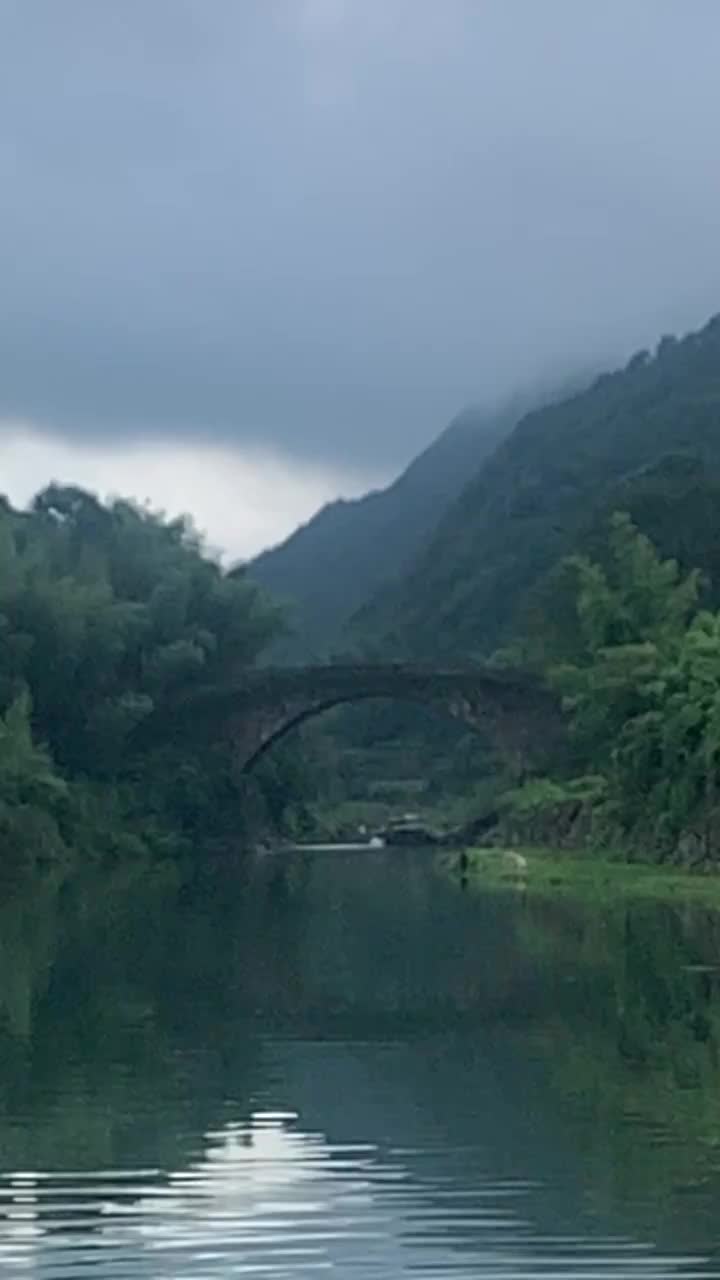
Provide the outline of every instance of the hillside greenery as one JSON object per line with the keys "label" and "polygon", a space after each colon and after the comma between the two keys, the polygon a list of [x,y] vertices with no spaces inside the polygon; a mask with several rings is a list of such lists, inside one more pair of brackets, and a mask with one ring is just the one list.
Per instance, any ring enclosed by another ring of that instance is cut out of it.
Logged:
{"label": "hillside greenery", "polygon": [[472,410],[463,411],[429,447],[419,455],[391,485],[357,499],[332,501],[278,546],[258,556],[249,567],[253,580],[287,606],[288,629],[271,644],[272,661],[303,662],[325,659],[345,644],[344,627],[353,614],[374,594],[405,571],[431,535],[440,516],[523,411],[520,400],[494,413]]}
{"label": "hillside greenery", "polygon": [[699,567],[707,574],[715,604],[720,590],[719,546],[715,533],[720,492],[720,316],[702,330],[681,340],[663,338],[654,354],[639,352],[618,372],[601,376],[586,390],[527,414],[482,466],[454,503],[443,513],[433,537],[395,587],[378,594],[356,613],[351,630],[356,647],[424,658],[486,655],[523,625],[522,615],[531,605],[534,591],[560,558],[582,547],[598,550],[611,511],[626,510],[665,554],[688,568]]}

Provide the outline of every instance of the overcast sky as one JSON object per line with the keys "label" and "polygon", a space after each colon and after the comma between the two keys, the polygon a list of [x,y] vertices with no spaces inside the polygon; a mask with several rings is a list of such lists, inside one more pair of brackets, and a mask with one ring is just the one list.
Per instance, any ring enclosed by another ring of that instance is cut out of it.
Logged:
{"label": "overcast sky", "polygon": [[663,334],[697,326],[720,307],[720,163],[720,3],[716,0],[0,0],[0,487],[20,498],[53,476],[193,510],[213,541],[243,556],[283,534],[325,498],[389,477],[467,402],[482,402],[591,364],[611,364]]}

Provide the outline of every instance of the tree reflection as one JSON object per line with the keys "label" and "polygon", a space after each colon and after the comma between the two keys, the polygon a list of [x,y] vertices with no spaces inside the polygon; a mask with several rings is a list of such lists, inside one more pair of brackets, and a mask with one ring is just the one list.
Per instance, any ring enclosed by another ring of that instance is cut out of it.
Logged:
{"label": "tree reflection", "polygon": [[549,1230],[565,1231],[578,1218],[690,1247],[713,1240],[720,1144],[720,1001],[718,916],[698,908],[619,905],[609,909],[515,895],[476,897],[432,875],[427,862],[405,853],[341,859],[319,858],[268,864],[242,889],[170,881],[45,887],[7,899],[0,909],[0,1144],[5,1177],[0,1213],[34,1190],[10,1185],[17,1172],[54,1178],[52,1212],[44,1192],[36,1212],[49,1230],[70,1230],[74,1209],[63,1201],[57,1174],[111,1172],[111,1183],[88,1187],[79,1232],[101,1223],[108,1200],[137,1210],[161,1186],[177,1187],[231,1144],[243,1172],[256,1155],[259,1129],[251,1117],[277,1106],[299,1109],[305,1132],[321,1134],[329,1146],[369,1142],[383,1168],[392,1166],[402,1148],[405,1174],[421,1185],[428,1169],[470,1189],[491,1180],[528,1178],[539,1184],[533,1211]]}

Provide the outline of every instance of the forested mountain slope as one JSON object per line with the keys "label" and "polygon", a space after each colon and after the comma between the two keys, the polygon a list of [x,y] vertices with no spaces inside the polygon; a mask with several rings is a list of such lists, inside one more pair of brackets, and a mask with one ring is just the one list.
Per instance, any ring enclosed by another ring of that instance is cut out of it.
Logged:
{"label": "forested mountain slope", "polygon": [[326,506],[282,544],[260,555],[249,567],[252,578],[276,598],[290,603],[291,636],[274,647],[273,656],[297,661],[325,656],[337,645],[344,623],[382,584],[398,576],[429,537],[441,515],[525,408],[518,402],[492,415],[478,410],[466,410],[387,488],[353,500],[339,500]]}
{"label": "forested mountain slope", "polygon": [[601,376],[585,391],[526,415],[487,461],[441,520],[433,536],[400,582],[381,592],[354,617],[351,630],[356,643],[417,656],[486,653],[506,638],[546,572],[564,555],[589,538],[614,506],[630,511],[665,554],[677,555],[682,563],[712,570],[717,553],[720,510],[716,469],[720,464],[720,317],[713,318],[704,329],[681,340],[663,338],[654,354],[638,353],[621,371]]}

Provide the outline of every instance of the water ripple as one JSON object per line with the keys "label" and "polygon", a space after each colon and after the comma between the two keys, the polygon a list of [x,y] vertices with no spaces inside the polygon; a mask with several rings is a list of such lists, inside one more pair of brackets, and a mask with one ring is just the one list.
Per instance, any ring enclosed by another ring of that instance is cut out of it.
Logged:
{"label": "water ripple", "polygon": [[13,1172],[0,1176],[0,1265],[4,1280],[78,1280],[89,1273],[104,1280],[164,1279],[215,1280],[221,1276],[271,1276],[279,1280],[328,1274],[362,1277],[417,1275],[430,1280],[477,1277],[487,1280],[627,1280],[658,1280],[677,1275],[720,1276],[706,1258],[667,1255],[644,1243],[622,1238],[545,1235],[535,1231],[528,1207],[536,1184],[505,1179],[474,1186],[455,1186],[447,1174],[422,1173],[427,1150],[394,1148],[383,1151],[370,1144],[331,1145],[321,1134],[303,1131],[293,1113],[266,1111],[207,1133],[203,1152],[185,1170],[101,1169],[88,1172]]}

